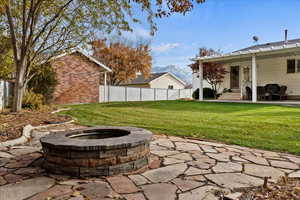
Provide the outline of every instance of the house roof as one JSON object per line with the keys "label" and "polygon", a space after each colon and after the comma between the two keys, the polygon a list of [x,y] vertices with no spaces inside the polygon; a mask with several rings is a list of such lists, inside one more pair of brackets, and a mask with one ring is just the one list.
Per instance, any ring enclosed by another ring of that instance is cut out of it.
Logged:
{"label": "house roof", "polygon": [[138,75],[137,75],[136,79],[132,80],[129,84],[144,84],[149,83],[154,80],[165,74],[167,74],[167,72],[162,72],[164,73],[151,73],[149,77],[145,79],[145,78],[142,74]]}
{"label": "house roof", "polygon": [[276,47],[286,45],[288,45],[300,43],[300,38],[298,39],[296,39],[285,41],[274,42],[261,44],[255,45],[245,48],[235,51],[233,52],[246,51],[253,50],[257,50],[261,48]]}
{"label": "house roof", "polygon": [[186,83],[179,78],[173,74],[169,72],[163,72],[159,73],[151,73],[149,77],[147,78],[145,78],[142,74],[137,76],[136,79],[133,80],[129,83],[125,85],[147,84],[159,78],[169,74],[170,75],[174,78],[180,82],[185,85]]}
{"label": "house roof", "polygon": [[76,48],[61,54],[52,58],[51,60],[57,59],[62,57],[68,55],[75,53],[79,53],[86,57],[87,58],[92,62],[93,62],[97,65],[105,69],[106,71],[111,72],[113,71],[108,67],[94,58],[83,50],[78,48]]}
{"label": "house roof", "polygon": [[274,53],[286,51],[294,51],[295,49],[300,50],[300,39],[294,39],[292,40],[275,42],[256,45],[245,48],[229,53],[218,55],[206,56],[202,57],[198,57],[191,60],[199,60],[203,62],[207,62],[222,61],[222,60],[238,58],[249,57],[253,55]]}

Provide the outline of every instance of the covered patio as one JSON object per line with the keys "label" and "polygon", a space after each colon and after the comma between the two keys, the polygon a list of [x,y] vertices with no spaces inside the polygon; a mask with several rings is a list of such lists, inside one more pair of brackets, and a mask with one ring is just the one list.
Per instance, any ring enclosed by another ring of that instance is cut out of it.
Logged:
{"label": "covered patio", "polygon": [[[232,90],[238,98],[213,100],[211,101],[224,102],[262,103],[271,104],[281,104],[300,105],[300,89],[299,85],[300,81],[300,58],[300,40],[291,40],[275,43],[270,43],[262,45],[258,45],[230,53],[227,54],[201,57],[196,58],[199,64],[199,101],[204,101],[203,90],[203,64],[205,63],[216,62],[224,64],[228,69],[229,73],[225,78],[222,88]],[[272,94],[264,89],[270,85],[278,88],[278,97],[277,101],[273,101]]]}

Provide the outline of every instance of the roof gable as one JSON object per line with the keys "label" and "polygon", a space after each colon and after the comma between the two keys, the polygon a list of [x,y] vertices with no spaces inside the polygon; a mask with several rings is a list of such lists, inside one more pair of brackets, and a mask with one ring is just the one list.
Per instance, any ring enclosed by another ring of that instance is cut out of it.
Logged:
{"label": "roof gable", "polygon": [[108,67],[91,56],[87,54],[87,53],[80,49],[75,49],[70,51],[69,51],[65,53],[63,53],[59,55],[52,58],[51,60],[54,60],[65,56],[68,55],[76,53],[79,53],[84,56],[89,60],[102,68],[109,72],[112,72],[112,70]]}

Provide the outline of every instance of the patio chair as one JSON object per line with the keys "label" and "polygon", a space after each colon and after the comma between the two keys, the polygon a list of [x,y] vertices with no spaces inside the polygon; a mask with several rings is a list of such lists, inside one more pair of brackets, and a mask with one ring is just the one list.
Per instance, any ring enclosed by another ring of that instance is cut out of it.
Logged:
{"label": "patio chair", "polygon": [[246,100],[252,100],[252,92],[251,88],[247,86],[246,89]]}
{"label": "patio chair", "polygon": [[280,93],[280,86],[277,84],[268,84],[264,87],[265,89],[265,97],[266,99],[271,101],[272,100],[279,100],[280,98],[279,91]]}
{"label": "patio chair", "polygon": [[258,86],[257,89],[257,97],[259,101],[262,101],[266,99],[265,93],[266,95],[265,87],[261,86]]}
{"label": "patio chair", "polygon": [[287,86],[282,85],[280,88],[279,95],[279,99],[282,100],[286,100],[287,98],[287,93],[286,95],[287,87]]}

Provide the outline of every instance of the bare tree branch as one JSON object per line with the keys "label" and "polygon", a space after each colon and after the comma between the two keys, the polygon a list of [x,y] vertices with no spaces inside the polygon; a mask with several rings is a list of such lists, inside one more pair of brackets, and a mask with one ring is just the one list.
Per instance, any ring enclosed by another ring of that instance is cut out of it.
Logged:
{"label": "bare tree branch", "polygon": [[63,11],[73,0],[69,0],[66,4],[62,6],[56,14],[46,23],[45,24],[42,29],[36,36],[33,40],[32,44],[33,43],[34,45],[39,38],[45,31],[48,26],[52,23],[61,15]]}

